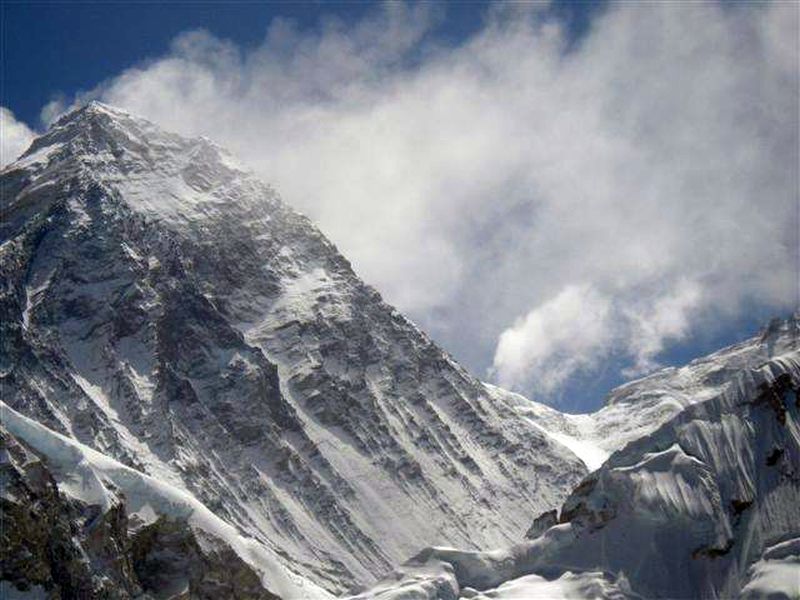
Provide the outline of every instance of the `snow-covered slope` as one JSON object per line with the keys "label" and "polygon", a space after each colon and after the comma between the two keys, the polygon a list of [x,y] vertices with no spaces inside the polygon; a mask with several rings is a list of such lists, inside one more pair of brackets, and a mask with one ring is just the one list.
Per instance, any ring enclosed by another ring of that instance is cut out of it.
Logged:
{"label": "snow-covered slope", "polygon": [[348,263],[308,220],[284,206],[272,189],[239,168],[236,162],[206,139],[184,139],[107,106],[92,104],[61,119],[19,161],[2,171],[0,236],[1,380],[4,401],[17,412],[196,499],[224,522],[256,540],[286,568],[336,592],[365,583],[429,544],[451,544],[469,548],[504,545],[520,539],[532,514],[556,507],[587,470],[571,451],[518,414],[507,400],[493,396],[354,274]]}
{"label": "snow-covered slope", "polygon": [[[785,321],[775,322],[760,337],[698,361],[683,369],[670,369],[613,392],[611,408],[627,401],[634,421],[637,417],[635,398],[644,398],[650,414],[658,414],[658,402],[669,403],[669,394],[680,394],[681,409],[673,416],[620,449],[576,488],[561,508],[558,521],[537,531],[533,540],[502,550],[478,552],[439,548],[425,550],[362,598],[402,598],[402,588],[431,589],[434,583],[452,595],[418,595],[422,598],[533,598],[562,593],[571,598],[794,598],[800,590],[800,332],[797,315]],[[604,410],[596,415],[602,424]]]}
{"label": "snow-covered slope", "polygon": [[485,384],[491,396],[515,406],[517,411],[553,439],[567,447],[583,460],[590,472],[596,469],[615,451],[632,441],[647,435],[688,406],[717,396],[735,386],[742,371],[763,365],[771,359],[797,348],[800,331],[800,313],[788,319],[775,319],[757,336],[704,357],[696,359],[684,366],[665,368],[645,377],[625,384],[611,391],[600,410],[590,414],[567,414],[499,388]]}

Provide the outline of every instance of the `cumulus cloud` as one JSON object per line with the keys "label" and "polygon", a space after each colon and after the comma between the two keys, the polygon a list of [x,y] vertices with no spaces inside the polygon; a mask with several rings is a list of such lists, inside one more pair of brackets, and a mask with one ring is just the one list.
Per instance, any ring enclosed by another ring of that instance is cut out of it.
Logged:
{"label": "cumulus cloud", "polygon": [[0,106],[0,167],[3,167],[12,162],[27,149],[36,134],[24,123],[16,119],[12,111],[4,107]]}
{"label": "cumulus cloud", "polygon": [[288,202],[313,217],[353,263],[360,274],[476,370],[491,367],[504,384],[526,391],[549,392],[575,373],[590,370],[611,353],[628,357],[629,374],[653,368],[661,351],[713,315],[715,321],[735,318],[754,305],[782,310],[797,303],[798,77],[798,6],[794,3],[754,4],[625,2],[608,6],[576,45],[545,8],[518,11],[513,5],[490,10],[481,29],[457,46],[441,44],[435,31],[448,17],[429,5],[385,4],[364,20],[349,24],[327,18],[312,32],[280,19],[272,22],[261,46],[246,50],[202,31],[179,35],[168,54],[127,71],[97,89],[93,94],[184,133],[208,135],[233,150],[281,191]]}
{"label": "cumulus cloud", "polygon": [[612,346],[613,329],[609,315],[611,304],[609,298],[602,295],[588,285],[568,285],[555,297],[536,307],[500,335],[494,358],[496,375],[501,385],[512,386],[535,373],[539,390],[550,392],[562,385],[567,377],[580,370],[590,370],[603,360]]}

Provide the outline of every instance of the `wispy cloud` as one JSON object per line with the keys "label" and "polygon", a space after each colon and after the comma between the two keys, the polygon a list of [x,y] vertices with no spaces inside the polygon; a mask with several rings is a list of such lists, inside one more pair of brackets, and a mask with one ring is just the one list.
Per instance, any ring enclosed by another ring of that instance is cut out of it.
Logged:
{"label": "wispy cloud", "polygon": [[12,111],[4,107],[0,107],[0,168],[12,162],[26,150],[34,138],[35,134],[26,124],[16,119]]}
{"label": "wispy cloud", "polygon": [[501,385],[513,386],[535,374],[537,388],[545,392],[551,392],[563,384],[566,378],[581,370],[590,371],[606,358],[614,338],[613,322],[610,318],[611,300],[587,285],[568,285],[557,296],[534,308],[524,317],[519,319],[500,335],[494,358],[495,374]]}
{"label": "wispy cloud", "polygon": [[588,34],[568,51],[561,25],[542,10],[493,9],[479,32],[456,47],[438,44],[435,29],[445,16],[426,5],[387,4],[354,25],[327,19],[314,31],[298,30],[288,21],[273,21],[261,47],[245,50],[201,31],[179,35],[169,54],[122,73],[92,93],[185,133],[208,135],[231,148],[282,191],[288,202],[313,217],[353,262],[359,273],[473,366],[491,366],[507,386],[549,392],[577,372],[590,370],[609,354],[628,356],[630,373],[652,368],[666,345],[683,338],[706,316],[733,318],[751,304],[782,309],[797,302],[798,7],[795,3],[749,4],[623,2],[597,15]]}

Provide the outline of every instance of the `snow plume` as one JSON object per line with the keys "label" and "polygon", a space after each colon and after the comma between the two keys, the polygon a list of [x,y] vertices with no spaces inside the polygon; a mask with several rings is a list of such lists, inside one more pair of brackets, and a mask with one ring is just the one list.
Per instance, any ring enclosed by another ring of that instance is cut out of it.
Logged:
{"label": "snow plume", "polygon": [[27,149],[35,136],[35,134],[24,122],[18,121],[10,110],[4,107],[0,106],[0,168],[12,162]]}
{"label": "snow plume", "polygon": [[658,2],[621,2],[596,13],[587,33],[575,42],[545,6],[492,5],[478,31],[456,45],[440,42],[449,17],[441,6],[387,3],[358,23],[323,19],[316,30],[300,30],[286,20],[273,20],[260,47],[244,49],[200,30],[179,35],[168,54],[137,66],[104,83],[92,94],[180,132],[207,135],[233,150],[280,190],[289,203],[310,215],[353,262],[357,271],[471,367],[483,371],[490,365],[507,386],[553,390],[578,371],[589,372],[610,355],[627,357],[630,374],[651,369],[661,351],[709,322],[738,319],[755,305],[778,313],[797,302],[798,78],[798,4],[789,2],[743,4]]}

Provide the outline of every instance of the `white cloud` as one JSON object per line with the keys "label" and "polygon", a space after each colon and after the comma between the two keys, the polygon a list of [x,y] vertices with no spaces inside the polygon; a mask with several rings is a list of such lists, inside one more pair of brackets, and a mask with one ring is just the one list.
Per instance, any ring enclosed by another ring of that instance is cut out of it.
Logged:
{"label": "white cloud", "polygon": [[534,384],[538,390],[548,393],[562,385],[567,377],[580,370],[590,370],[604,359],[613,342],[613,333],[610,318],[611,301],[587,285],[568,285],[557,296],[530,311],[525,317],[518,320],[500,335],[493,363],[500,384],[511,387],[536,376]]}
{"label": "white cloud", "polygon": [[[316,31],[299,31],[286,21],[273,21],[262,46],[248,51],[200,31],[179,36],[168,55],[125,72],[95,91],[106,100],[186,133],[208,135],[232,149],[281,190],[288,202],[310,215],[353,262],[358,272],[476,369],[494,363],[508,385],[551,390],[553,357],[563,357],[557,381],[593,366],[590,355],[628,354],[633,371],[649,368],[667,343],[683,338],[707,316],[734,318],[753,304],[781,311],[797,302],[798,78],[798,5],[791,3],[743,5],[623,2],[605,9],[579,44],[567,53],[563,32],[545,11],[491,10],[484,27],[458,47],[440,46],[430,32],[444,17],[425,5],[386,4],[365,21],[348,25],[329,19]],[[563,323],[578,297],[609,306],[604,326],[557,337],[543,318]],[[549,331],[541,341],[526,341],[538,327]]]}
{"label": "white cloud", "polygon": [[697,283],[685,280],[678,282],[674,289],[658,297],[652,305],[629,308],[626,316],[628,324],[632,327],[628,347],[630,355],[635,358],[634,364],[623,371],[629,376],[637,376],[653,370],[661,365],[654,358],[664,350],[668,341],[684,339],[689,334],[692,315],[702,303],[702,289]]}
{"label": "white cloud", "polygon": [[24,122],[18,121],[10,110],[4,107],[0,107],[0,167],[3,167],[12,162],[27,149],[35,136],[35,134]]}

